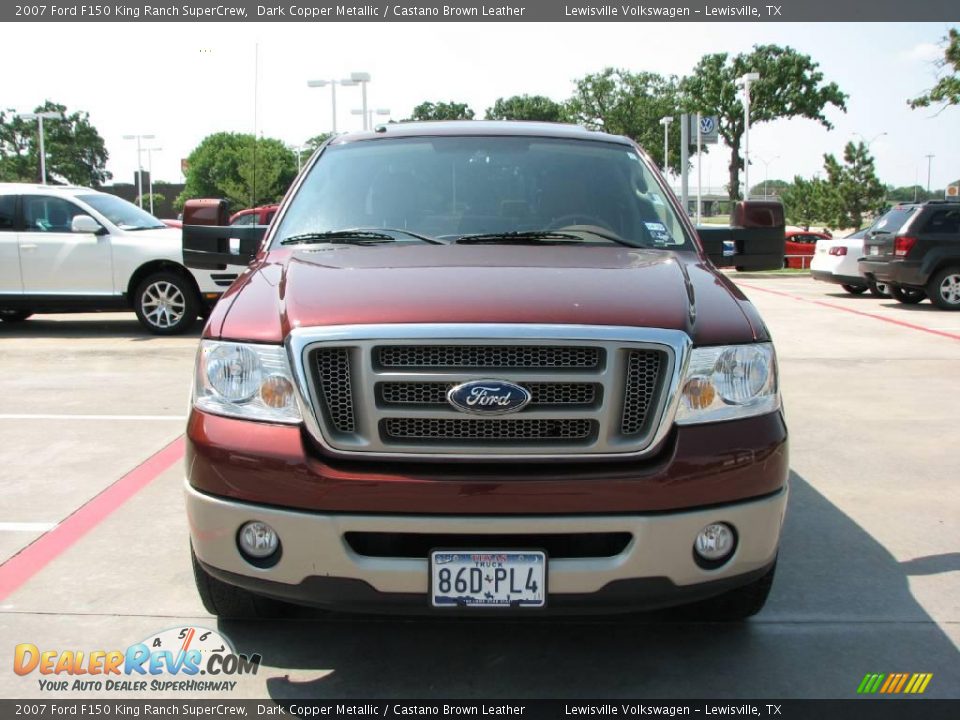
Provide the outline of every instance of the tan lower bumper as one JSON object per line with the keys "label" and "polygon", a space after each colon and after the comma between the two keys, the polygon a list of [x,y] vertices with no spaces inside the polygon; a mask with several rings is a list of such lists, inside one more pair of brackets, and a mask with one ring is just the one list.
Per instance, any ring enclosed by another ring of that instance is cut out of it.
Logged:
{"label": "tan lower bumper", "polygon": [[[245,504],[203,494],[186,485],[186,499],[194,551],[203,564],[228,572],[273,582],[295,585],[311,576],[359,579],[383,593],[428,593],[428,560],[361,556],[351,550],[342,537],[348,532],[378,532],[498,534],[529,534],[601,532],[628,532],[634,537],[622,553],[608,558],[550,559],[548,581],[551,594],[596,592],[614,580],[656,577],[669,578],[676,586],[687,586],[740,575],[769,565],[776,556],[787,497],[786,490],[766,498],[709,509],[650,515],[540,516],[384,516],[308,513]],[[252,519],[269,523],[279,534],[283,549],[280,561],[271,568],[254,567],[243,558],[236,545],[238,527]],[[695,536],[705,525],[724,521],[736,529],[740,541],[733,558],[719,569],[705,570],[695,563],[692,549]]]}

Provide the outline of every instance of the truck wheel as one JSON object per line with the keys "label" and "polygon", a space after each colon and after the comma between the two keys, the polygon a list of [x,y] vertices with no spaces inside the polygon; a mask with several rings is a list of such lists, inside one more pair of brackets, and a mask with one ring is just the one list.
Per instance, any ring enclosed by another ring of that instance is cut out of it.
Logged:
{"label": "truck wheel", "polygon": [[191,546],[191,556],[196,586],[204,607],[210,613],[223,619],[271,619],[285,617],[290,606],[282,602],[257,595],[246,590],[223,582],[206,572],[199,563]]}
{"label": "truck wheel", "polygon": [[776,567],[776,561],[767,573],[750,584],[728,591],[720,595],[679,608],[678,611],[684,619],[712,622],[730,622],[741,621],[758,613],[764,606],[772,586]]}
{"label": "truck wheel", "polygon": [[908,304],[916,304],[921,302],[927,297],[923,290],[908,288],[897,286],[890,286],[890,292],[893,298],[901,303]]}
{"label": "truck wheel", "polygon": [[851,294],[858,295],[862,294],[867,291],[867,287],[854,285],[843,284],[841,286],[844,291]]}
{"label": "truck wheel", "polygon": [[933,304],[942,309],[949,310],[960,310],[960,267],[948,267],[935,274],[931,279],[927,287],[927,293]]}
{"label": "truck wheel", "polygon": [[876,296],[885,298],[890,297],[889,290],[889,286],[885,283],[879,283],[871,280],[868,286],[870,293]]}
{"label": "truck wheel", "polygon": [[15,323],[24,321],[32,315],[31,311],[13,310],[0,310],[0,321],[11,323]]}
{"label": "truck wheel", "polygon": [[198,316],[199,301],[189,280],[182,275],[172,272],[160,272],[149,276],[140,283],[135,292],[134,301],[134,308],[140,322],[151,333],[161,335],[173,335],[185,332],[193,326]]}

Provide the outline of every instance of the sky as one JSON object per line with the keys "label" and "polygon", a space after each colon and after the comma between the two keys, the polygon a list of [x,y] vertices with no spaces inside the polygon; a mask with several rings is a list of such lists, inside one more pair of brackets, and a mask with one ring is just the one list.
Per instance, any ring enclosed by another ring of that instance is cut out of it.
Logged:
{"label": "sky", "polygon": [[[142,144],[162,148],[152,154],[154,179],[181,183],[180,162],[208,134],[219,131],[253,132],[297,146],[313,135],[331,130],[330,88],[307,88],[307,80],[346,77],[353,71],[369,72],[368,107],[390,109],[392,119],[405,118],[422,100],[465,101],[481,116],[499,96],[528,93],[564,99],[572,95],[574,79],[608,66],[678,75],[688,74],[702,55],[714,52],[739,53],[766,42],[791,46],[818,61],[827,80],[836,82],[849,96],[847,113],[828,108],[832,131],[811,120],[780,120],[751,128],[751,185],[769,178],[809,177],[822,170],[822,153],[841,155],[846,142],[863,138],[870,141],[881,181],[895,185],[926,184],[929,153],[933,189],[960,178],[960,108],[910,110],[905,101],[935,84],[941,42],[949,26],[943,23],[542,23],[76,23],[18,24],[0,46],[0,67],[29,68],[29,72],[4,73],[0,81],[0,107],[28,111],[47,99],[67,105],[68,111],[85,110],[104,139],[110,156],[107,166],[117,182],[132,182],[137,160],[136,143],[122,138],[130,133],[156,135]],[[361,129],[361,117],[349,111],[361,107],[360,88],[337,88],[338,131]],[[703,186],[723,186],[729,155],[720,146],[703,158]]]}

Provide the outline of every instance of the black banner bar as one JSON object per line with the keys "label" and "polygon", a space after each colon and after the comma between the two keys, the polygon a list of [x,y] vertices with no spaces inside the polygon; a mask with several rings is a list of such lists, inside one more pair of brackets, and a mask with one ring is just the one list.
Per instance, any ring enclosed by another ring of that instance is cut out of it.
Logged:
{"label": "black banner bar", "polygon": [[104,698],[77,700],[0,700],[0,716],[5,720],[18,718],[96,717],[102,719],[133,717],[324,718],[328,720],[351,720],[381,718],[396,720],[430,717],[461,717],[500,720],[511,718],[534,720],[592,718],[596,720],[660,717],[735,718],[767,718],[833,720],[889,720],[920,717],[926,720],[955,720],[960,712],[960,701],[915,698],[858,698],[847,700],[673,700],[630,699],[618,700],[408,700],[159,700],[140,699],[132,700]]}
{"label": "black banner bar", "polygon": [[3,3],[0,7],[0,21],[59,22],[67,21],[118,22],[389,22],[450,21],[535,22],[539,21],[596,22],[792,22],[936,21],[951,22],[958,20],[957,0],[881,0],[836,2],[832,0],[628,0],[621,2],[598,0],[342,0],[260,0],[204,0],[189,2],[170,0],[107,2],[67,0],[48,2]]}

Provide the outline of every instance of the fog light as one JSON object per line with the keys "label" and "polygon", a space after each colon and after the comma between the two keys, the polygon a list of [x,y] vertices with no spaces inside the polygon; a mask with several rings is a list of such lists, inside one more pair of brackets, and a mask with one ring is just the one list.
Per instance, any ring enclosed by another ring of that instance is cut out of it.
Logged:
{"label": "fog light", "polygon": [[695,539],[694,548],[696,556],[710,566],[716,566],[726,561],[732,554],[735,548],[737,539],[734,529],[725,523],[713,523],[702,529]]}
{"label": "fog light", "polygon": [[242,553],[256,559],[266,558],[275,553],[279,545],[279,537],[272,527],[260,521],[252,521],[242,526],[238,534],[238,544]]}

